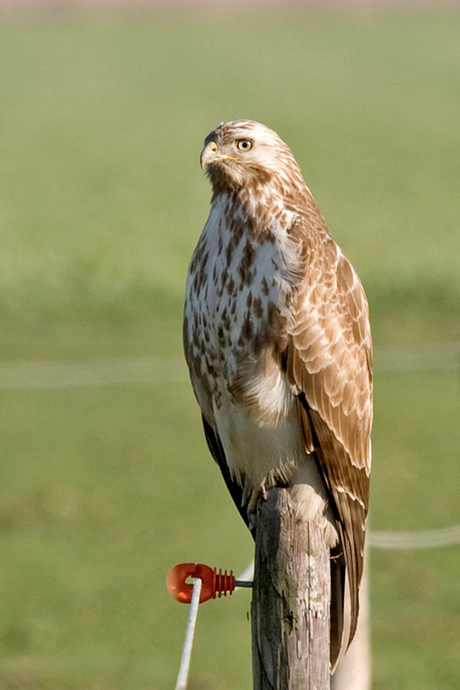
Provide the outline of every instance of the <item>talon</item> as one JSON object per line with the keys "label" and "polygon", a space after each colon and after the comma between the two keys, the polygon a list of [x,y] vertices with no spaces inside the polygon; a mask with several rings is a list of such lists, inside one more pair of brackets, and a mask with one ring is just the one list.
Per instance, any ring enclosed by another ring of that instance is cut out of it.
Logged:
{"label": "talon", "polygon": [[263,498],[265,501],[267,498],[267,493],[266,489],[264,485],[261,485],[252,492],[247,506],[248,524],[250,531],[254,534],[256,525],[257,513],[257,507],[260,499]]}
{"label": "talon", "polygon": [[252,513],[256,513],[257,507],[258,502],[261,496],[265,499],[267,498],[267,494],[264,486],[262,484],[252,492],[247,506],[248,514]]}

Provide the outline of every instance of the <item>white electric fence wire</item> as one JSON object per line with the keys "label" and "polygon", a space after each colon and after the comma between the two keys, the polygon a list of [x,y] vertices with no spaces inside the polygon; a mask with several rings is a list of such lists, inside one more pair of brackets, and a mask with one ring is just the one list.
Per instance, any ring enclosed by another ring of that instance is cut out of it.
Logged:
{"label": "white electric fence wire", "polygon": [[128,385],[172,383],[183,383],[188,380],[188,376],[185,361],[181,358],[168,358],[142,357],[140,358],[111,358],[77,362],[16,362],[0,364],[0,389],[6,390],[63,389],[79,387],[93,387],[115,385]]}
{"label": "white electric fence wire", "polygon": [[[403,532],[377,531],[368,531],[367,542],[370,547],[384,550],[395,549],[405,550],[437,548],[460,544],[460,525],[455,525],[450,527],[432,530],[408,531]],[[254,575],[254,562],[253,560],[238,577],[237,580],[253,581]]]}
{"label": "white electric fence wire", "polygon": [[[240,581],[253,582],[254,578],[254,561],[251,561],[245,569],[235,580]],[[241,589],[237,587],[236,589]]]}
{"label": "white electric fence wire", "polygon": [[[384,550],[395,549],[405,550],[437,548],[460,544],[460,525],[455,525],[450,527],[432,530],[409,531],[401,532],[379,531],[368,531],[367,542],[370,547]],[[254,562],[253,560],[238,577],[237,580],[253,581],[254,575]]]}
{"label": "white electric fence wire", "polygon": [[175,690],[186,690],[194,635],[198,611],[202,582],[200,578],[194,579],[192,596],[182,654],[180,668],[176,683]]}
{"label": "white electric fence wire", "polygon": [[[0,364],[0,389],[7,390],[54,388],[67,388],[93,386],[175,383],[186,383],[188,379],[187,369],[183,357],[140,357],[138,358],[113,358],[74,362],[16,362]],[[445,343],[443,344],[422,344],[408,348],[393,346],[376,348],[374,363],[374,372],[385,374],[418,371],[434,371],[455,370],[460,368],[460,343]]]}
{"label": "white electric fence wire", "polygon": [[456,545],[460,543],[460,525],[455,525],[450,527],[431,530],[425,530],[406,532],[370,531],[368,538],[368,542],[371,547],[381,549],[425,549],[443,547],[452,545]]}

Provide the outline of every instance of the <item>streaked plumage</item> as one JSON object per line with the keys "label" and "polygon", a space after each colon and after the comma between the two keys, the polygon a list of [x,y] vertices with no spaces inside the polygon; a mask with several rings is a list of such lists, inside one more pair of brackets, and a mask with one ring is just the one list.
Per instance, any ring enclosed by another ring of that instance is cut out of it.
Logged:
{"label": "streaked plumage", "polygon": [[309,520],[322,513],[332,556],[333,612],[332,660],[335,664],[342,633],[343,568],[347,570],[351,599],[351,639],[357,626],[359,585],[362,575],[371,458],[370,435],[372,419],[372,351],[367,302],[361,283],[347,258],[332,238],[289,148],[275,132],[258,123],[242,120],[221,125],[206,138],[202,158],[213,189],[210,215],[191,260],[187,282],[184,327],[184,346],[194,391],[202,412],[207,442],[240,512],[249,526],[257,503],[266,490],[277,485],[290,487],[300,520]]}

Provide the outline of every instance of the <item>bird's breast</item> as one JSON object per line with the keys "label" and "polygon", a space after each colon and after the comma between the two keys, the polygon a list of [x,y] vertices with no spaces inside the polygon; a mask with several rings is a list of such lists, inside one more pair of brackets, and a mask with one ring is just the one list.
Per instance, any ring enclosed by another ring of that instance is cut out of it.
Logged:
{"label": "bird's breast", "polygon": [[278,355],[285,347],[286,327],[298,259],[295,247],[279,227],[261,236],[255,236],[248,219],[236,211],[230,223],[224,208],[213,208],[191,261],[187,285],[184,334],[186,354],[196,395],[203,410],[209,419],[222,404],[224,395],[236,404],[246,406],[248,414],[255,416],[261,424],[272,425],[286,414],[293,401],[293,392],[281,371]]}

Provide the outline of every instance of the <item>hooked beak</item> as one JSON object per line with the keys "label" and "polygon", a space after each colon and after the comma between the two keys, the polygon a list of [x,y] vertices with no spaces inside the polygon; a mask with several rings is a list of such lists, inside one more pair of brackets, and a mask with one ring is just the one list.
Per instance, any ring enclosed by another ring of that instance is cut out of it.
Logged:
{"label": "hooked beak", "polygon": [[227,155],[218,154],[218,147],[215,141],[211,141],[205,147],[201,153],[200,159],[200,163],[202,168],[206,165],[226,160],[236,160],[238,158]]}
{"label": "hooked beak", "polygon": [[200,163],[202,168],[207,165],[215,161],[217,157],[216,155],[217,149],[217,145],[215,141],[211,141],[210,143],[205,146],[201,153],[200,159]]}

